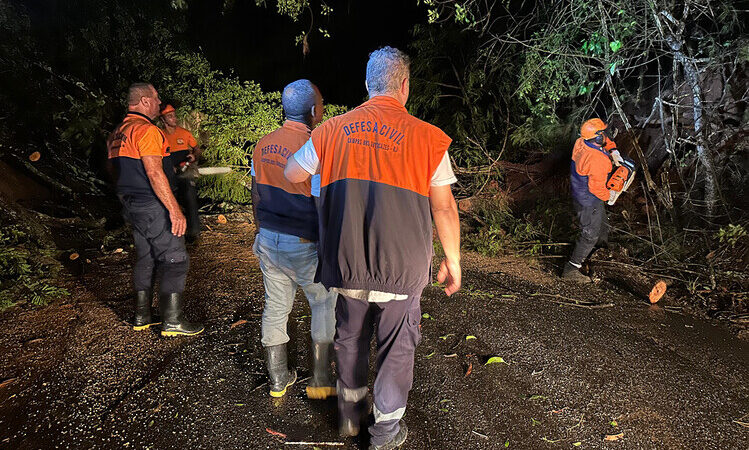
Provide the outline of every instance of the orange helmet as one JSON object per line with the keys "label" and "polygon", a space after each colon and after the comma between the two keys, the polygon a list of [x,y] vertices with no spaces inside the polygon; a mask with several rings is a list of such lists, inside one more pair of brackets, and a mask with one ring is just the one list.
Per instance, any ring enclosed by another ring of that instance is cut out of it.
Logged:
{"label": "orange helmet", "polygon": [[162,115],[163,116],[170,113],[175,112],[175,108],[172,105],[168,104],[162,109],[160,115]]}
{"label": "orange helmet", "polygon": [[598,118],[594,118],[586,121],[582,124],[580,131],[581,137],[585,140],[595,139],[597,135],[603,132],[607,129],[607,124]]}

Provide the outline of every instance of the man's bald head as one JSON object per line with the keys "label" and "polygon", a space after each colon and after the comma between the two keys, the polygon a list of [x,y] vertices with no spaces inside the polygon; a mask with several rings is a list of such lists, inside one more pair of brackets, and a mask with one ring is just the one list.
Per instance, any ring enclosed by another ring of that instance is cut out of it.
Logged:
{"label": "man's bald head", "polygon": [[155,90],[155,88],[149,83],[138,82],[140,83],[134,83],[129,87],[128,92],[128,96],[127,100],[129,106],[133,106],[138,104],[142,97],[152,97]]}
{"label": "man's bald head", "polygon": [[[315,123],[314,116],[321,115],[321,94],[315,85],[308,80],[304,79],[300,79],[289,84],[284,89],[282,95],[282,103],[285,114],[288,120],[304,123],[312,127]],[[313,106],[320,110],[313,113]]]}
{"label": "man's bald head", "polygon": [[128,96],[127,100],[128,104],[128,110],[138,112],[145,115],[150,118],[154,119],[159,116],[160,106],[161,102],[154,86],[149,83],[138,82],[131,85],[128,90]]}

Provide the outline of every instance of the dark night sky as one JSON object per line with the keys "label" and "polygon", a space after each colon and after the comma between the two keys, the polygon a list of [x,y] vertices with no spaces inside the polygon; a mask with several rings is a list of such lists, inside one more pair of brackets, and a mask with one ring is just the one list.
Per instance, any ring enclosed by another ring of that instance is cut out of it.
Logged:
{"label": "dark night sky", "polygon": [[222,15],[221,2],[213,0],[191,1],[188,34],[192,37],[194,46],[200,47],[213,66],[227,73],[232,71],[242,79],[256,80],[266,90],[280,90],[288,83],[299,78],[308,78],[320,87],[326,102],[354,106],[363,101],[366,96],[364,84],[366,61],[369,52],[384,45],[391,45],[406,50],[410,39],[410,31],[415,23],[426,23],[426,9],[417,6],[415,0],[358,1],[354,0],[328,1],[334,10],[330,18],[315,16],[315,30],[320,26],[328,29],[332,37],[324,38],[317,32],[310,41],[310,53],[304,58],[300,47],[295,45],[294,38],[309,27],[309,14],[305,14],[297,23],[275,12],[275,2],[270,2],[267,8],[256,7],[254,1],[237,1],[230,12]]}

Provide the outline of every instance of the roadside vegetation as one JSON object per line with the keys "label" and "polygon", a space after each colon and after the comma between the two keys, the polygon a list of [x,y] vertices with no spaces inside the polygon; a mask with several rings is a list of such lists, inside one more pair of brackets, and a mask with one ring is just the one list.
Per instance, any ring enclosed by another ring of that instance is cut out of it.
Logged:
{"label": "roadside vegetation", "polygon": [[[465,226],[465,248],[489,255],[515,254],[542,259],[550,270],[568,254],[575,234],[568,191],[569,154],[581,121],[596,114],[620,130],[617,145],[638,164],[637,181],[610,211],[613,248],[595,253],[592,268],[604,278],[619,282],[611,264],[620,264],[619,272],[641,272],[646,279],[666,278],[671,292],[712,315],[728,314],[735,321],[747,321],[749,282],[749,169],[746,164],[749,146],[747,2],[692,0],[683,2],[603,0],[508,2],[412,0],[424,7],[424,20],[413,24],[412,41],[406,50],[413,56],[410,112],[444,129],[454,140],[450,150],[459,180],[455,188]],[[2,185],[0,207],[5,212],[0,245],[3,306],[24,298],[37,305],[64,294],[50,280],[66,255],[51,237],[73,225],[105,235],[123,224],[111,207],[112,198],[102,152],[106,135],[120,119],[124,108],[122,94],[132,80],[149,80],[157,86],[163,101],[175,104],[180,122],[194,132],[205,149],[205,165],[232,167],[228,176],[201,178],[199,191],[208,209],[225,210],[249,202],[249,160],[255,141],[282,123],[279,92],[267,92],[258,83],[216,70],[199,50],[189,46],[186,14],[191,6],[190,0],[141,4],[104,0],[89,8],[63,1],[39,16],[42,23],[32,23],[30,12],[21,4],[0,2],[0,28],[6,37],[0,45],[0,61],[15,70],[0,72],[0,113],[0,162],[10,171],[34,184],[37,194],[25,197]],[[337,39],[335,22],[347,14],[321,1],[257,1],[262,13],[287,15],[299,28],[288,35],[303,55],[310,55],[319,39]],[[345,111],[345,106],[327,105],[327,117]],[[222,14],[233,14],[234,2],[223,2]]]}

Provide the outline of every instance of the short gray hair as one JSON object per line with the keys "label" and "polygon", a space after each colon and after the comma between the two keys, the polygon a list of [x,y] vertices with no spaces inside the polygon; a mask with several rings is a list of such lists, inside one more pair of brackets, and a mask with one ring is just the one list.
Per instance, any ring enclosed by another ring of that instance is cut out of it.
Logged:
{"label": "short gray hair", "polygon": [[153,90],[155,90],[152,84],[143,82],[134,83],[129,86],[127,98],[128,105],[137,105],[142,97],[152,97]]}
{"label": "short gray hair", "polygon": [[396,48],[386,46],[370,53],[366,69],[366,81],[370,97],[399,91],[401,79],[409,77],[410,65],[410,58],[403,52]]}

